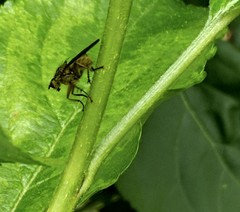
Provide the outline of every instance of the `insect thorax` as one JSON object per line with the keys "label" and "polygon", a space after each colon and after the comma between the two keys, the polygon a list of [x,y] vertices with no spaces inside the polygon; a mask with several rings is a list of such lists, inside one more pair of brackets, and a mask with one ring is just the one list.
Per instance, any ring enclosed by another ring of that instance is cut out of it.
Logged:
{"label": "insect thorax", "polygon": [[92,60],[85,54],[79,58],[72,64],[68,67],[63,70],[61,74],[61,83],[65,84],[69,84],[70,83],[74,84],[80,79],[82,75],[84,70],[86,69],[90,69],[92,65]]}
{"label": "insect thorax", "polygon": [[92,65],[92,61],[90,57],[86,54],[83,55],[79,58],[76,60],[76,62],[78,65],[87,69],[90,69]]}

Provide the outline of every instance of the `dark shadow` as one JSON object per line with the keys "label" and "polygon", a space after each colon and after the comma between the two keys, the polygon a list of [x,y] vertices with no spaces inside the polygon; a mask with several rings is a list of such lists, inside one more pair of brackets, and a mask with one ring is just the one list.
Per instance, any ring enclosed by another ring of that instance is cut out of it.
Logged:
{"label": "dark shadow", "polygon": [[8,0],[0,0],[0,5],[2,5]]}
{"label": "dark shadow", "polygon": [[192,4],[197,6],[208,7],[209,5],[209,0],[182,0],[187,4]]}

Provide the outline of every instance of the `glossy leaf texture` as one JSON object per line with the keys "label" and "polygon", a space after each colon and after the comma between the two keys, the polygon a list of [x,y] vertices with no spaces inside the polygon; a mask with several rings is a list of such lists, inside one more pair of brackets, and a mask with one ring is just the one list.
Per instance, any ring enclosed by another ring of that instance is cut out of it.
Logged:
{"label": "glossy leaf texture", "polygon": [[[0,124],[16,146],[33,155],[65,161],[69,154],[79,121],[82,115],[81,106],[66,99],[66,87],[62,87],[61,92],[46,89],[56,69],[65,59],[73,57],[82,49],[102,35],[109,2],[107,0],[95,1],[60,0],[51,2],[46,0],[36,1],[21,0],[14,3],[8,2],[0,9],[0,88],[1,92],[0,101]],[[201,30],[206,22],[208,15],[208,9],[191,6],[187,6],[180,0],[170,0],[152,1],[141,0],[134,2],[120,62],[98,137],[99,143],[128,111],[148,90],[154,83],[191,43]],[[0,210],[9,211],[20,210],[29,211],[41,211],[45,210],[59,179],[64,166],[51,167],[5,164],[0,167]],[[126,169],[136,154],[141,128],[137,122],[132,132],[129,128],[129,134],[124,137],[125,142],[121,142],[104,162],[98,172],[95,181],[83,199],[116,181],[121,173]],[[189,67],[189,69],[170,89],[184,89],[202,81],[205,76],[203,69],[206,61],[214,52],[211,46]],[[90,89],[85,75],[78,84],[86,90]],[[88,53],[95,61],[99,46],[96,46]],[[110,57],[109,61],[115,59]]]}
{"label": "glossy leaf texture", "polygon": [[179,95],[164,103],[155,111],[146,123],[143,129],[142,142],[136,159],[127,171],[118,182],[118,187],[123,195],[137,211],[141,212],[150,211],[203,211],[210,212],[221,211],[236,212],[240,210],[239,198],[240,192],[240,175],[239,171],[240,161],[239,131],[240,125],[240,100],[239,96],[240,82],[239,74],[240,70],[239,26],[240,22],[239,19],[231,25],[230,34],[227,41],[222,41],[218,42],[218,50],[214,58],[208,62],[206,68],[208,75],[205,82],[200,85],[190,89],[185,94],[187,97]]}

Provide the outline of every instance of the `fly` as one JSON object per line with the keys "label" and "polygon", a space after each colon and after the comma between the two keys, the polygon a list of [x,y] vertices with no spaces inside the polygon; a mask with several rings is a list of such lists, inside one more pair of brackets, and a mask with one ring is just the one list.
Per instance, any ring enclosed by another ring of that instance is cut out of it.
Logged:
{"label": "fly", "polygon": [[[95,71],[104,67],[102,66],[95,68],[92,66],[92,62],[93,63],[91,59],[86,53],[92,48],[99,42],[99,39],[98,39],[84,49],[69,62],[69,64],[66,60],[60,67],[58,67],[54,76],[50,82],[48,89],[52,88],[58,90],[56,91],[60,91],[60,87],[62,83],[63,84],[68,85],[67,94],[67,98],[70,100],[80,102],[82,105],[82,109],[84,112],[84,105],[82,101],[78,99],[70,98],[70,93],[74,96],[82,96],[88,98],[92,103],[92,100],[88,93],[76,85],[79,80],[82,76],[84,70],[87,70],[87,73],[88,83],[91,83],[90,76],[90,71]],[[80,90],[83,93],[79,94],[78,94],[74,92],[75,88]]]}

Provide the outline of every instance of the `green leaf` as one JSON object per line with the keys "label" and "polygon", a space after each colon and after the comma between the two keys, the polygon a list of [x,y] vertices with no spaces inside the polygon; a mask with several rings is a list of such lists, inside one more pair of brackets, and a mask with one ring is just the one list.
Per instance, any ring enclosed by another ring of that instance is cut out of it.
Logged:
{"label": "green leaf", "polygon": [[[240,65],[239,60],[240,55],[239,48],[236,47],[238,46],[231,44],[233,43],[221,41],[218,46],[218,51],[216,56],[214,60],[210,61],[207,67],[209,77],[207,78],[207,82],[222,91],[229,94],[229,95],[233,95],[235,98],[239,98],[240,84],[240,78],[239,74],[240,68],[239,70]],[[237,42],[238,37],[237,33],[233,38]]]}
{"label": "green leaf", "polygon": [[142,144],[136,159],[127,171],[120,179],[117,184],[120,191],[124,198],[128,200],[135,209],[140,212],[155,211],[207,211],[205,212],[223,211],[236,212],[240,210],[240,206],[238,197],[240,193],[240,183],[239,185],[240,174],[239,170],[240,162],[239,158],[240,152],[238,141],[240,137],[238,130],[240,126],[239,117],[239,103],[233,98],[217,90],[206,85],[200,87],[191,89],[187,92],[188,100],[184,97],[178,96],[162,104],[152,115],[143,128]]}
{"label": "green leaf", "polygon": [[[0,88],[1,92],[0,101],[0,124],[8,134],[14,145],[22,150],[38,157],[48,157],[64,161],[68,158],[80,119],[82,115],[81,106],[66,100],[66,87],[63,87],[60,93],[47,89],[50,80],[53,76],[56,69],[65,59],[74,57],[78,52],[97,38],[101,38],[108,8],[108,0],[92,1],[62,0],[51,2],[45,0],[39,1],[35,0],[29,1],[23,0],[11,5],[11,1],[0,8]],[[222,16],[217,17],[221,25],[216,29],[212,22],[202,31],[209,14],[206,9],[192,6],[186,6],[181,0],[165,0],[160,4],[155,0],[147,1],[141,0],[134,3],[118,69],[112,88],[104,117],[98,135],[93,157],[90,162],[99,157],[100,166],[98,167],[91,163],[85,179],[86,191],[81,194],[81,201],[85,200],[88,196],[113,183],[127,167],[134,157],[137,150],[140,131],[139,124],[140,115],[135,119],[125,119],[131,126],[126,125],[121,135],[117,134],[120,142],[109,145],[106,135],[114,135],[112,129],[119,124],[121,120],[149,90],[160,77],[172,70],[179,70],[183,71],[188,67],[180,79],[177,75],[169,79],[168,84],[161,90],[162,94],[167,90],[184,89],[202,81],[205,76],[203,70],[206,60],[214,54],[210,43],[214,40],[215,33],[220,31],[237,15],[230,10],[224,12],[226,18],[222,20]],[[0,168],[0,210],[39,211],[45,210],[59,181],[59,176],[65,167],[42,167],[19,165],[5,165]],[[148,107],[143,107],[143,114],[147,113],[149,109],[159,98],[151,99],[147,98]],[[85,90],[89,89],[85,75],[78,84]],[[95,59],[98,51],[97,46],[88,53]],[[106,158],[99,154],[103,148],[107,148],[109,154]],[[201,43],[192,42],[201,33]],[[109,60],[114,60],[115,55],[109,55]],[[179,57],[181,53],[185,53],[185,57]],[[213,33],[208,36],[210,27]],[[9,179],[9,170],[13,170],[11,174]],[[122,136],[129,132],[124,139]],[[205,40],[208,45],[203,44]],[[6,196],[10,197],[5,201]]]}
{"label": "green leaf", "polygon": [[[115,146],[115,151],[110,152],[110,153],[106,159],[102,162],[101,167],[96,174],[94,178],[94,182],[92,186],[90,188],[84,195],[79,203],[78,204],[80,208],[82,203],[85,201],[97,191],[102,190],[102,189],[108,187],[110,183],[111,184],[115,183],[119,176],[121,174],[126,170],[130,163],[132,161],[136,154],[138,149],[138,144],[140,137],[141,133],[141,127],[140,125],[136,125],[124,136],[123,141],[120,141],[124,144]],[[125,150],[127,149],[128,151]]]}

